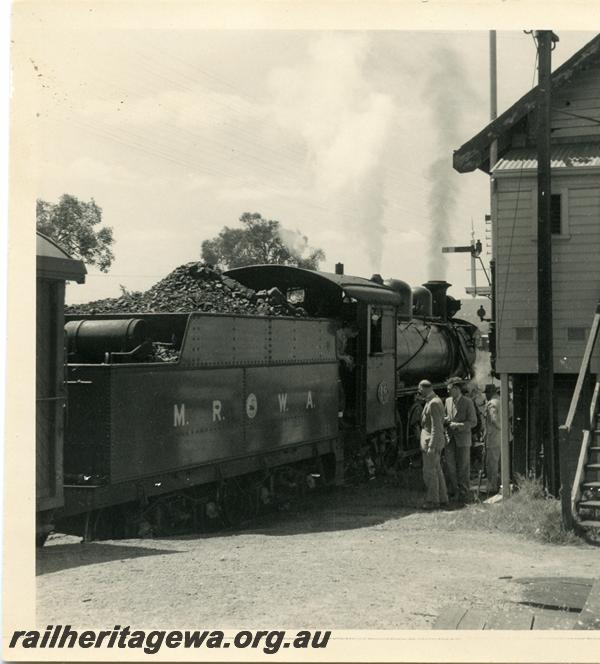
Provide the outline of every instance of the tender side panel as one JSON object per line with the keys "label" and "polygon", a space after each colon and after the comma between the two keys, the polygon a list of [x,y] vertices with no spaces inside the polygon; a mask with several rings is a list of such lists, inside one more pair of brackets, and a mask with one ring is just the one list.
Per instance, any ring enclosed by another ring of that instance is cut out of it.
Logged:
{"label": "tender side panel", "polygon": [[338,428],[337,416],[338,408],[338,371],[336,363],[320,364],[291,365],[274,367],[248,368],[245,373],[246,451],[254,453],[305,442],[313,442],[320,439],[337,437]]}
{"label": "tender side panel", "polygon": [[[68,394],[67,425],[65,440],[64,465],[65,474],[69,476],[85,475],[90,477],[93,483],[109,480],[111,472],[110,461],[110,427],[111,423],[110,392],[110,367],[106,365],[69,365],[67,389]],[[73,482],[73,477],[67,477],[67,483]]]}
{"label": "tender side panel", "polygon": [[244,454],[244,444],[242,410],[243,406],[243,370],[239,368],[205,369],[188,370],[178,369],[176,365],[155,368],[129,365],[113,367],[111,372],[112,394],[111,445],[112,481],[117,482],[190,467]]}
{"label": "tender side panel", "polygon": [[247,364],[267,362],[269,355],[268,343],[269,333],[269,320],[265,318],[240,317],[223,315],[217,316],[195,314],[190,317],[181,354],[181,365],[187,367],[220,366],[242,366]]}
{"label": "tender side panel", "polygon": [[287,364],[291,362],[303,362],[336,361],[334,340],[335,334],[330,321],[319,319],[227,316],[227,315],[212,316],[207,314],[195,314],[190,317],[181,354],[181,365],[187,367],[215,366],[245,366],[261,364]]}
{"label": "tender side panel", "polygon": [[[69,473],[110,477],[111,483],[121,483],[268,452],[303,443],[309,444],[337,437],[338,371],[333,332],[326,321],[251,317],[195,315],[190,317],[180,362],[163,364],[73,365],[69,368],[72,402],[68,447]],[[287,357],[283,343],[289,340]]]}
{"label": "tender side panel", "polygon": [[260,453],[295,444],[312,442],[337,436],[337,365],[327,364],[268,367],[185,370],[175,366],[154,368],[130,366],[113,366],[111,374],[111,481],[119,482]]}
{"label": "tender side panel", "polygon": [[268,344],[270,349],[270,362],[287,364],[291,361],[306,362],[319,362],[336,361],[335,346],[335,334],[331,326],[331,322],[324,320],[282,319],[270,319]]}

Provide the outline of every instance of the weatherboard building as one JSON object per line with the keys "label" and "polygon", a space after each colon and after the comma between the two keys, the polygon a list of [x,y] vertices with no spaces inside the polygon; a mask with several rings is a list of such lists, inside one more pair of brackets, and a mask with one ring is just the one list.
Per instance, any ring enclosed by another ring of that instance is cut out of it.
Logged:
{"label": "weatherboard building", "polygon": [[[462,174],[480,169],[491,176],[492,249],[495,266],[495,369],[507,382],[512,381],[514,399],[511,472],[525,474],[539,470],[539,442],[536,433],[536,409],[538,382],[537,318],[537,200],[536,87],[454,152],[453,167]],[[565,422],[600,296],[600,39],[598,35],[552,73],[551,152],[551,176],[554,366],[555,412],[558,426]],[[599,342],[594,350],[577,409],[570,439],[561,441],[561,451],[566,459],[570,485],[575,474],[582,441],[582,429],[589,428],[589,411],[600,368]],[[490,149],[494,141],[497,147],[497,162],[490,167]]]}

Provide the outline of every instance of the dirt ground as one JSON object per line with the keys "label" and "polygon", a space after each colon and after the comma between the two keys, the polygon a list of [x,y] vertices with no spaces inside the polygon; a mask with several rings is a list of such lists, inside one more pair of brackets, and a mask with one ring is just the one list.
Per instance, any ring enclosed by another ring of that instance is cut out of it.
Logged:
{"label": "dirt ground", "polygon": [[598,577],[600,551],[590,545],[568,546],[545,545],[511,535],[439,528],[440,518],[416,508],[423,496],[378,480],[362,486],[315,494],[288,512],[268,514],[242,530],[164,539],[141,539],[80,544],[78,539],[54,535],[39,553],[37,587],[38,623],[111,627],[115,624],[167,628],[257,628],[380,629],[429,628],[444,605],[455,604],[489,611],[521,599],[522,586],[513,580],[519,577],[552,576]]}

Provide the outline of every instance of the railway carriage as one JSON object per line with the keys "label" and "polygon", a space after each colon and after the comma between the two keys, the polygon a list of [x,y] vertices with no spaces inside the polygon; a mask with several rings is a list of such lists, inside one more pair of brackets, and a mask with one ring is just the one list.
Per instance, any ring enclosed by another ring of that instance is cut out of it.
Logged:
{"label": "railway carriage", "polygon": [[63,443],[65,410],[66,406],[64,335],[64,304],[65,282],[70,280],[82,283],[85,279],[86,269],[81,261],[73,259],[54,242],[38,232],[36,252],[36,513],[37,517],[36,534],[41,542],[50,529],[54,513],[63,507]]}

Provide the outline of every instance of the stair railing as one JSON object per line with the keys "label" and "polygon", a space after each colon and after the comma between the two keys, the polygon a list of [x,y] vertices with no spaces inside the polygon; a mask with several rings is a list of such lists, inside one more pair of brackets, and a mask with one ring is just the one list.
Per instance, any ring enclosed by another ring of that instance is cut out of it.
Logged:
{"label": "stair railing", "polygon": [[600,382],[596,383],[592,399],[587,425],[583,432],[583,438],[576,471],[570,494],[565,490],[566,472],[565,456],[569,446],[571,431],[574,419],[581,397],[586,376],[588,375],[592,356],[600,328],[600,302],[598,302],[583,357],[568,413],[564,424],[559,427],[559,445],[561,465],[561,483],[563,484],[561,494],[563,522],[566,528],[571,529],[578,520],[577,504],[581,497],[581,489],[589,447],[595,427],[595,421],[600,395]]}

